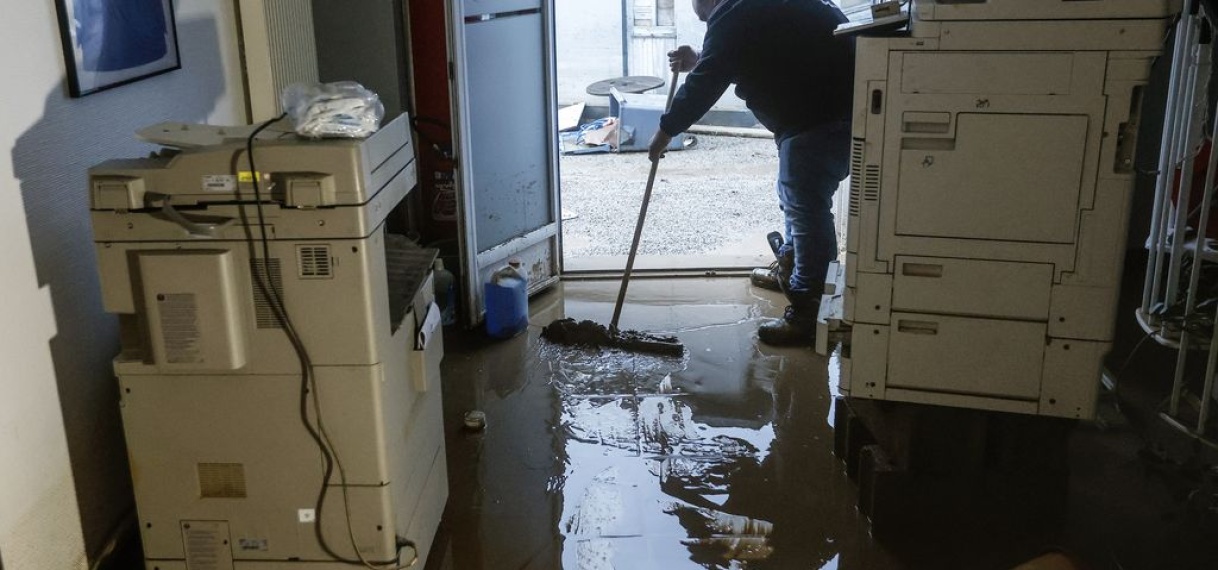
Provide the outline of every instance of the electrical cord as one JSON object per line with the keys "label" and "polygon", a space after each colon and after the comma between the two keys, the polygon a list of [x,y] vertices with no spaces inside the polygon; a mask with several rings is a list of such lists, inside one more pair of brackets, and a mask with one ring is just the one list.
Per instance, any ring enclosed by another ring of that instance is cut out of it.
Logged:
{"label": "electrical cord", "polygon": [[1114,391],[1116,391],[1114,387],[1119,387],[1121,377],[1139,350],[1144,346],[1146,342],[1152,338],[1152,334],[1146,333],[1129,353],[1121,365],[1113,375]]}
{"label": "electrical cord", "polygon": [[[288,313],[280,291],[274,287],[270,269],[271,258],[263,208],[259,175],[254,159],[253,144],[257,135],[274,123],[286,117],[288,113],[284,113],[263,123],[250,134],[246,141],[246,154],[254,192],[263,263],[260,272],[254,271],[256,284],[268,302],[278,323],[285,332],[298,358],[301,368],[301,386],[300,415],[305,428],[322,453],[325,466],[323,479],[315,506],[314,533],[323,551],[335,560],[344,564],[361,565],[370,570],[400,570],[414,566],[418,560],[417,549],[413,543],[404,539],[398,541],[397,556],[394,560],[369,562],[361,553],[356,543],[351,515],[346,473],[336,449],[325,428],[321,412],[321,405],[312,360]],[[321,525],[323,508],[328,491],[329,483],[337,466],[342,493],[348,538],[357,558],[353,559],[337,555],[327,542]],[[400,549],[406,546],[410,546],[414,554],[410,562],[401,565]],[[316,429],[308,419],[310,406],[316,419]],[[252,234],[247,231],[247,239],[252,250],[254,246]]]}
{"label": "electrical cord", "polygon": [[1209,299],[1196,304],[1193,313],[1186,315],[1182,313],[1186,301],[1178,302],[1169,309],[1158,314],[1163,331],[1173,333],[1186,332],[1204,339],[1208,339],[1212,333],[1214,326],[1213,315],[1197,309],[1210,306]]}
{"label": "electrical cord", "polygon": [[1114,373],[1112,377],[1112,386],[1111,390],[1113,403],[1116,409],[1119,413],[1124,414],[1121,401],[1121,391],[1122,377],[1128,367],[1131,363],[1135,356],[1142,348],[1154,335],[1150,333],[1146,333],[1128,354],[1119,368]]}

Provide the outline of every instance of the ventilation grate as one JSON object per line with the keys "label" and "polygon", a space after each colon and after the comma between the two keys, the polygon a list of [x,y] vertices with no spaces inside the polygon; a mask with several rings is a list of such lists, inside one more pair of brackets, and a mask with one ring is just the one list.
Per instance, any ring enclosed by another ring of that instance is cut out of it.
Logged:
{"label": "ventilation grate", "polygon": [[196,297],[194,293],[166,293],[156,295],[160,324],[161,336],[167,363],[178,364],[202,363],[199,345],[201,334],[199,327]]}
{"label": "ventilation grate", "polygon": [[851,178],[850,185],[849,216],[856,217],[860,215],[862,187],[863,183],[863,171],[865,139],[853,139],[851,158],[850,173]]}
{"label": "ventilation grate", "polygon": [[269,276],[269,285],[281,300],[283,295],[281,262],[276,257],[268,260],[256,259],[251,261],[254,300],[256,312],[257,328],[264,329],[282,328],[276,314],[265,287],[259,283],[266,283]]}
{"label": "ventilation grate", "polygon": [[[296,0],[262,0],[267,42],[265,55],[269,57],[274,93],[282,93],[285,86],[300,82],[317,82],[319,77],[317,50],[314,27],[313,3]],[[275,97],[276,112],[282,111],[279,98]]]}
{"label": "ventilation grate", "polygon": [[298,274],[300,278],[311,279],[328,279],[332,277],[332,259],[329,245],[319,245],[317,246],[298,246],[297,250],[298,258]]}
{"label": "ventilation grate", "polygon": [[862,193],[864,201],[874,202],[879,200],[880,186],[880,167],[877,165],[866,165],[864,171],[864,177],[862,185]]}
{"label": "ventilation grate", "polygon": [[205,498],[247,498],[247,491],[243,464],[237,463],[198,463],[197,467],[200,487],[200,497]]}

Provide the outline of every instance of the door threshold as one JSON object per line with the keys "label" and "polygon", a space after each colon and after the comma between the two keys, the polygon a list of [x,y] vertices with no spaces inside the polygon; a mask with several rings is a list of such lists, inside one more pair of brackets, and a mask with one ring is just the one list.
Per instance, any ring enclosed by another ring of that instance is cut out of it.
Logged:
{"label": "door threshold", "polygon": [[[692,277],[747,276],[753,268],[767,266],[774,261],[772,255],[646,255],[636,257],[632,278]],[[564,259],[562,278],[572,280],[618,278],[624,273],[627,256],[597,256]]]}

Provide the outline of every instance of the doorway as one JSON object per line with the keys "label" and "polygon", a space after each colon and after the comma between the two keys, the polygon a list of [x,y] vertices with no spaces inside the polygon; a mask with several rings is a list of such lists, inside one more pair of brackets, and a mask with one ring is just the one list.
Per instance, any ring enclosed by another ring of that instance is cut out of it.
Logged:
{"label": "doorway", "polygon": [[[593,94],[597,81],[626,76],[652,77],[659,86],[644,92],[656,107],[652,122],[657,121],[671,78],[665,54],[679,45],[701,46],[707,25],[696,18],[689,0],[555,0],[556,87],[561,127],[575,128],[559,135],[559,184],[561,200],[563,273],[621,272],[628,254],[650,165],[645,152],[627,147],[645,147],[647,140],[633,140],[633,127],[624,113],[617,117],[614,95]],[[778,159],[772,134],[759,124],[730,88],[713,108],[686,136],[684,150],[672,151],[660,163],[635,266],[640,271],[733,271],[768,265],[774,259],[765,234],[783,229],[775,188]],[[615,118],[619,146],[598,137]],[[843,183],[834,211],[844,212],[848,194]],[[839,244],[844,247],[844,216],[838,216]],[[866,0],[843,0],[838,4],[865,4]]]}
{"label": "doorway", "polygon": [[[558,141],[571,101],[581,105],[571,120],[576,127],[613,114],[608,92],[589,96],[587,86],[594,81],[636,73],[666,75],[666,51],[679,44],[700,45],[705,29],[686,0],[464,0],[445,4],[448,10],[453,126],[464,298],[468,324],[477,325],[484,310],[482,287],[508,260],[519,260],[527,270],[530,294],[556,283],[562,273],[620,272],[624,267],[649,164],[641,152],[564,153]],[[779,229],[782,221],[774,189],[777,162],[775,145],[739,101],[727,94],[691,133],[696,142],[673,153],[662,163],[636,269],[641,271],[714,273],[768,265],[773,257],[764,235]],[[635,124],[652,130],[634,133],[641,151],[657,125],[664,94],[655,94],[661,100],[650,119]],[[848,196],[841,190],[837,201],[839,213]],[[839,236],[846,220],[839,214]],[[622,116],[622,133],[631,124]],[[662,77],[651,87],[664,86]]]}

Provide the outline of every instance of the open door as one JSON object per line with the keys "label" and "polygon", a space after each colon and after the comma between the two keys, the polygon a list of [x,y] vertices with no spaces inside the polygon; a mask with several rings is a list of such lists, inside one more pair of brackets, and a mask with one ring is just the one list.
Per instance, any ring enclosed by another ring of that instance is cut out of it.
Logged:
{"label": "open door", "polygon": [[483,285],[510,258],[519,258],[530,274],[530,294],[554,284],[560,273],[560,213],[557,162],[553,0],[459,0],[449,3],[451,34],[454,123],[463,271],[470,326],[479,323],[485,311]]}

